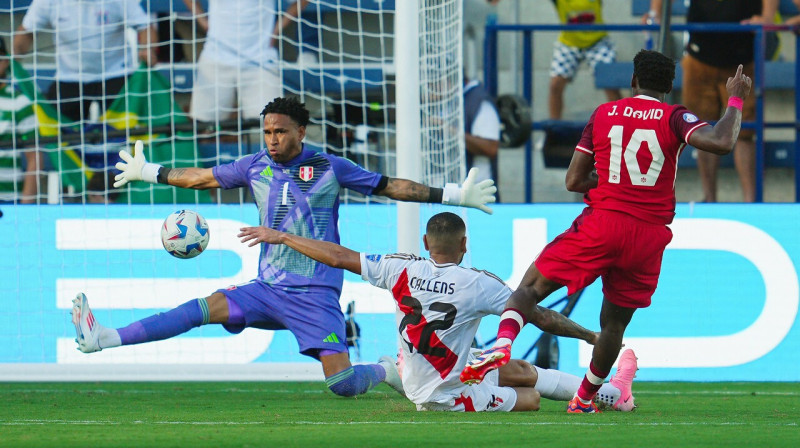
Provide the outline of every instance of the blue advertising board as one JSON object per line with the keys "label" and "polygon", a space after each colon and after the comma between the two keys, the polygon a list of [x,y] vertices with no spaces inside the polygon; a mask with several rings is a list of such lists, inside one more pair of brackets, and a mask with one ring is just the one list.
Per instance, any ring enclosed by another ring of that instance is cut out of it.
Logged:
{"label": "blue advertising board", "polygon": [[[170,340],[86,354],[77,352],[69,313],[73,296],[80,290],[87,294],[98,322],[116,328],[222,288],[252,279],[257,273],[258,248],[248,248],[235,237],[240,227],[258,224],[255,206],[191,205],[209,221],[212,242],[202,256],[189,260],[172,259],[161,247],[159,236],[161,222],[176,206],[16,206],[4,207],[0,225],[0,293],[4,311],[0,316],[0,378],[4,366],[25,365],[221,365],[316,363],[300,354],[290,332],[249,329],[235,336],[216,325],[202,327]],[[800,209],[796,204],[679,204],[671,243],[665,254],[661,279],[651,306],[636,312],[623,341],[639,355],[638,381],[800,381],[800,342],[798,270],[800,243],[796,222]],[[567,228],[583,207],[579,204],[537,204],[533,205],[497,205],[492,216],[473,210],[466,211],[469,253],[466,264],[495,273],[514,288],[542,246]],[[389,294],[363,282],[357,275],[346,273],[341,305],[354,301],[361,330],[361,359],[368,362],[395,351],[394,304]],[[341,210],[342,243],[360,252],[387,253],[395,251],[393,220],[387,218],[379,230],[364,224],[396,215],[393,205],[344,205]],[[599,280],[585,290],[570,317],[590,329],[597,329],[602,294]],[[560,338],[560,369],[582,376],[591,355],[591,347],[581,342]],[[515,343],[513,356],[523,357],[541,333],[528,325]],[[495,335],[498,319],[493,316],[484,319],[477,339],[485,341]],[[441,209],[422,208],[421,233],[427,216]],[[542,303],[547,306],[565,295],[562,289]],[[366,234],[373,234],[366,248]]]}

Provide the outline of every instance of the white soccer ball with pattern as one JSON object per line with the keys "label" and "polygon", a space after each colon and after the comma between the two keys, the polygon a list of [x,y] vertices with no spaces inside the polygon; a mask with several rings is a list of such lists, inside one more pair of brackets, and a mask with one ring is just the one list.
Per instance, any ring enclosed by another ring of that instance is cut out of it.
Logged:
{"label": "white soccer ball with pattern", "polygon": [[183,259],[187,259],[195,257],[204,251],[208,244],[210,236],[208,225],[205,219],[199,213],[189,210],[179,210],[169,215],[165,220],[161,229],[161,238],[163,246],[168,253],[175,257]]}

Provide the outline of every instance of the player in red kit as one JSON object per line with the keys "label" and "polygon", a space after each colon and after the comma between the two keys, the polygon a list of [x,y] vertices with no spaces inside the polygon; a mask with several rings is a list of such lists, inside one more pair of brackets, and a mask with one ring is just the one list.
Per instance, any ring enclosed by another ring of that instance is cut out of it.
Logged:
{"label": "player in red kit", "polygon": [[[557,289],[567,286],[569,295],[602,277],[604,297],[600,315],[601,333],[594,347],[591,363],[579,388],[566,410],[571,413],[598,412],[593,399],[620,353],[624,332],[636,309],[649,306],[658,281],[664,249],[673,237],[669,226],[675,214],[674,184],[676,179],[677,160],[687,143],[700,150],[720,155],[731,153],[740,131],[742,102],[750,93],[751,79],[742,73],[741,64],[726,86],[730,99],[725,113],[714,127],[702,121],[683,106],[664,104],[666,94],[671,91],[675,72],[675,61],[657,52],[641,50],[634,59],[634,72],[631,83],[633,97],[603,104],[596,109],[585,128],[574,153],[566,177],[566,188],[571,191],[584,193],[586,207],[567,230],[549,243],[528,269],[519,286],[506,303],[494,347],[485,351],[462,371],[461,380],[466,383],[479,383],[486,373],[503,365],[510,359],[511,345],[525,323],[536,319],[536,305]],[[635,356],[627,349],[620,359],[620,371],[624,365],[635,366]],[[633,398],[628,387],[619,400],[631,403]],[[624,370],[624,376],[633,376],[635,368]]]}

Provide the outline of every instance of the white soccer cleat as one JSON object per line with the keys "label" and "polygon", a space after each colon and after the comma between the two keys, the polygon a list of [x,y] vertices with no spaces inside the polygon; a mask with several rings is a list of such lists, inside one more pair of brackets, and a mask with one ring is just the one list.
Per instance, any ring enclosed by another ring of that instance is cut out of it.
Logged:
{"label": "white soccer cleat", "polygon": [[384,382],[404,397],[406,397],[400,375],[395,361],[389,356],[382,356],[377,363],[386,370],[386,375]]}
{"label": "white soccer cleat", "polygon": [[90,353],[102,350],[99,344],[99,337],[102,326],[97,323],[89,306],[86,296],[82,293],[78,293],[73,301],[72,316],[72,322],[75,326],[76,334],[76,341],[78,344],[78,350],[84,353]]}

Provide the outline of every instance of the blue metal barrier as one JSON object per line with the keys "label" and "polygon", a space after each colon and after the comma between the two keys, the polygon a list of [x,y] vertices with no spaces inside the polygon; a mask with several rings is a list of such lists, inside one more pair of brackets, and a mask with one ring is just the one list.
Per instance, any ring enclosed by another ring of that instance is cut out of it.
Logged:
{"label": "blue metal barrier", "polygon": [[[793,27],[780,26],[742,25],[734,23],[727,24],[718,23],[714,24],[691,24],[673,25],[670,30],[674,32],[693,31],[716,32],[754,32],[755,68],[755,76],[752,94],[756,99],[756,116],[754,121],[742,123],[743,127],[755,129],[756,141],[756,202],[763,202],[764,142],[764,127],[795,128],[795,202],[800,202],[800,121],[800,92],[795,88],[795,119],[791,122],[765,122],[764,115],[763,93],[765,88],[765,42],[764,35],[765,31],[794,31]],[[659,25],[565,25],[543,24],[496,24],[488,23],[486,27],[484,46],[484,81],[491,94],[498,95],[497,37],[499,32],[523,33],[522,57],[523,61],[523,95],[531,105],[534,99],[533,88],[533,67],[534,53],[533,36],[535,32],[588,31],[631,32],[659,32]],[[532,143],[530,139],[526,145],[525,158],[525,202],[533,202],[533,196],[531,179],[533,159]],[[796,46],[795,65],[800,59],[800,35],[796,35]],[[542,130],[544,121],[533,120],[532,126],[534,130]],[[800,70],[794,69],[794,86],[798,84]]]}

